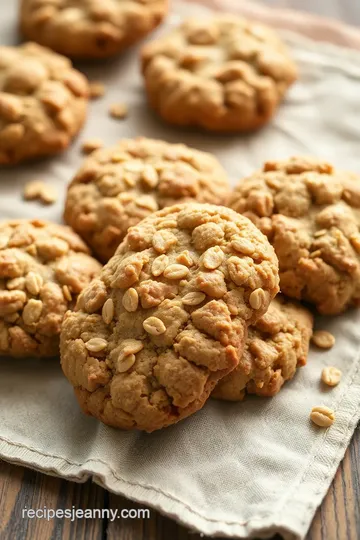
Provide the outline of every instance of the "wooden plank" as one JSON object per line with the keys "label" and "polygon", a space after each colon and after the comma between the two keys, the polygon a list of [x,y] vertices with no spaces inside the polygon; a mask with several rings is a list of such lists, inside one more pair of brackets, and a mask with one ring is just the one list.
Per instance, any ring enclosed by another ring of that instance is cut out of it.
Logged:
{"label": "wooden plank", "polygon": [[22,513],[24,508],[33,509],[46,508],[57,509],[71,509],[73,505],[77,508],[102,508],[104,504],[106,493],[102,488],[90,482],[83,484],[73,483],[19,467],[0,462],[0,536],[2,540],[12,540],[18,537],[22,540],[45,539],[55,538],[65,540],[103,540],[103,525],[102,520],[78,519],[73,522],[68,519],[54,518],[50,520],[23,518]]}

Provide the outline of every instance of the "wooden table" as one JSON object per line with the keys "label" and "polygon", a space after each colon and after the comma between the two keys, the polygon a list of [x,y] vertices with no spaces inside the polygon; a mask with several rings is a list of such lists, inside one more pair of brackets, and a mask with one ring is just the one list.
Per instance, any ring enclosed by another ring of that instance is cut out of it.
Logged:
{"label": "wooden table", "polygon": [[[45,507],[55,509],[75,508],[141,508],[135,503],[110,493],[89,481],[84,484],[78,484],[45,475],[0,461],[0,540],[7,540],[142,540],[200,540],[202,536],[188,531],[183,527],[151,510],[149,519],[119,519],[113,522],[99,519],[78,519],[73,522],[67,519],[54,519],[50,521],[26,518],[22,518],[22,511],[25,506],[33,509]],[[306,540],[360,540],[360,430],[358,427],[326,497],[316,515]]]}

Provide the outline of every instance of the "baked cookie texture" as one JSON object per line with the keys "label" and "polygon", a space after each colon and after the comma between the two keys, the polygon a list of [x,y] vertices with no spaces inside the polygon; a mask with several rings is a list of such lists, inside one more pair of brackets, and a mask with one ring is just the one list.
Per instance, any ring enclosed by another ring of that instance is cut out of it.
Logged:
{"label": "baked cookie texture", "polygon": [[293,378],[297,368],[306,365],[313,324],[313,316],[309,311],[296,302],[288,301],[279,294],[271,303],[268,310],[254,325],[249,328],[243,356],[236,368],[219,382],[212,393],[212,397],[219,399],[233,401],[241,401],[247,393],[270,397],[278,393],[285,382]]}
{"label": "baked cookie texture", "polygon": [[216,159],[210,154],[189,148],[181,144],[171,144],[162,141],[143,138],[121,140],[116,146],[95,152],[86,160],[69,186],[65,206],[64,219],[90,246],[103,262],[107,262],[114,253],[129,228],[158,209],[178,203],[194,200],[204,203],[223,204],[230,193],[230,186],[225,172]]}
{"label": "baked cookie texture", "polygon": [[342,312],[351,306],[360,306],[360,175],[335,170],[333,166],[323,161],[298,157],[283,161],[266,162],[262,170],[240,181],[229,200],[229,206],[248,217],[266,234],[273,245],[279,260],[281,291],[288,296],[310,302],[315,305],[320,313],[331,315]]}
{"label": "baked cookie texture", "polygon": [[100,275],[80,294],[75,311],[65,315],[61,338],[61,360],[64,373],[73,386],[82,409],[109,425],[125,429],[136,428],[150,432],[177,422],[200,409],[219,380],[237,366],[242,355],[247,327],[264,314],[278,290],[278,264],[273,249],[265,237],[249,220],[229,209],[218,206],[190,203],[167,208],[151,215],[130,230],[114,256],[103,269]]}
{"label": "baked cookie texture", "polygon": [[205,20],[189,19],[172,32],[149,43],[142,49],[142,68],[149,101],[151,105],[166,122],[183,126],[196,126],[214,131],[231,132],[244,132],[256,129],[267,123],[273,115],[289,87],[297,79],[297,69],[285,45],[274,31],[267,27],[234,15],[220,15],[212,19]]}
{"label": "baked cookie texture", "polygon": [[59,354],[59,339],[61,326],[64,315],[69,308],[73,307],[79,293],[100,271],[101,265],[89,255],[88,249],[79,237],[67,227],[37,220],[20,220],[0,223],[0,356],[27,357],[49,357]]}
{"label": "baked cookie texture", "polygon": [[81,58],[105,58],[120,52],[126,47],[140,40],[160,24],[167,12],[168,0],[38,0],[22,0],[20,11],[20,27],[24,36],[67,56]]}
{"label": "baked cookie texture", "polygon": [[79,132],[86,118],[88,95],[88,82],[82,74],[73,68],[69,60],[32,42],[16,47],[0,46],[0,165],[13,164],[29,159],[56,153],[66,149],[74,136]]}

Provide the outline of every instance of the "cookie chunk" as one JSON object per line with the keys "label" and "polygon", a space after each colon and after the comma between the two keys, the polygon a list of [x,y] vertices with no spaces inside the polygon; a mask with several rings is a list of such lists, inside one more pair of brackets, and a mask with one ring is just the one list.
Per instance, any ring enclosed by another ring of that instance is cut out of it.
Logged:
{"label": "cookie chunk", "polygon": [[229,206],[248,217],[267,235],[274,247],[279,260],[281,291],[288,296],[314,303],[320,313],[329,315],[340,313],[350,306],[360,306],[360,176],[335,170],[330,164],[322,161],[297,157],[281,162],[267,162],[261,171],[241,181],[230,198]]}
{"label": "cookie chunk", "polygon": [[170,144],[166,142],[142,138],[131,140],[123,140],[114,147],[97,151],[86,160],[69,187],[65,207],[64,219],[87,242],[102,261],[106,263],[113,254],[129,228],[158,209],[178,203],[194,200],[204,203],[223,204],[229,193],[229,183],[225,172],[215,158],[210,154],[189,148],[181,144]]}
{"label": "cookie chunk", "polygon": [[100,264],[90,256],[87,248],[80,238],[67,227],[36,220],[31,221],[22,220],[0,223],[0,356],[27,357],[49,357],[59,354],[59,338],[62,321],[67,310],[73,307],[79,293],[99,272],[101,268]]}
{"label": "cookie chunk", "polygon": [[167,208],[153,214],[131,229],[100,275],[80,295],[74,312],[68,312],[64,321],[61,339],[61,355],[63,371],[73,386],[82,409],[109,425],[126,429],[134,428],[151,431],[173,424],[201,408],[218,381],[237,366],[242,355],[247,327],[265,313],[271,300],[278,291],[278,271],[276,255],[265,236],[247,219],[227,208],[204,204],[188,203]]}
{"label": "cookie chunk", "polygon": [[245,397],[246,393],[250,393],[268,397],[274,396],[281,388],[286,381],[293,378],[297,368],[306,364],[313,324],[312,314],[298,303],[287,301],[280,294],[272,302],[268,310],[249,330],[243,356],[236,368],[219,382],[212,393],[212,397],[232,401],[240,401]]}
{"label": "cookie chunk", "polygon": [[71,57],[90,58],[105,58],[120,52],[126,47],[140,40],[158,26],[166,14],[169,0],[76,0],[22,0],[20,11],[20,24],[22,32],[27,38],[49,47],[60,53]]}
{"label": "cookie chunk", "polygon": [[297,77],[297,69],[285,46],[275,32],[264,26],[233,15],[221,15],[209,20],[190,19],[169,34],[151,42],[144,47],[142,53],[142,65],[149,102],[165,121],[184,126],[198,126],[212,131],[245,132],[259,128],[270,120],[289,87]]}
{"label": "cookie chunk", "polygon": [[79,72],[72,68],[71,62],[67,59],[33,43],[29,43],[16,47],[0,46],[0,164],[14,164],[25,160],[59,152],[67,148],[73,138],[80,130],[85,120],[88,100],[88,84],[86,78]]}

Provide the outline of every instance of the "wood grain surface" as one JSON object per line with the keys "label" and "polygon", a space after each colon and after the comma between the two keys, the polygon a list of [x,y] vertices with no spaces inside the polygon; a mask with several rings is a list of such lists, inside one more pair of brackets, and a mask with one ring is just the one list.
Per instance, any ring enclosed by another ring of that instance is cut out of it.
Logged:
{"label": "wood grain surface", "polygon": [[[72,522],[68,519],[30,519],[22,516],[24,507],[35,509],[45,507],[54,509],[77,508],[85,509],[102,508],[116,509],[127,508],[141,508],[141,506],[119,496],[110,493],[89,481],[84,484],[77,484],[49,476],[21,467],[0,462],[0,540],[201,540],[206,540],[201,535],[191,532],[155,511],[150,509],[150,518],[108,520],[104,519],[77,519]],[[316,514],[308,535],[307,540],[360,540],[360,430],[358,427],[326,497]]]}

